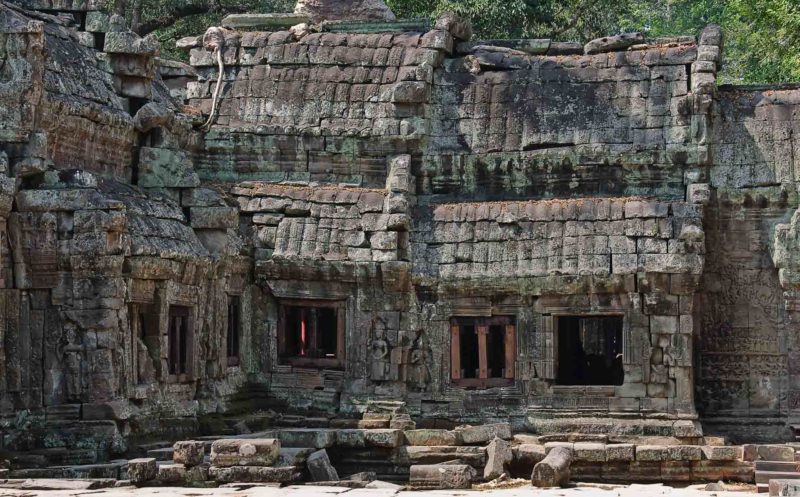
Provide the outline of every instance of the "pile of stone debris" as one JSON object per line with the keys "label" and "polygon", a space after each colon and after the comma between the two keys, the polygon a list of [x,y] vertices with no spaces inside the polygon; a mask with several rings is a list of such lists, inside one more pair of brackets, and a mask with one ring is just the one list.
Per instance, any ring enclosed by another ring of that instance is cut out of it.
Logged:
{"label": "pile of stone debris", "polygon": [[128,462],[128,477],[134,485],[212,486],[245,483],[305,483],[370,488],[400,484],[416,489],[461,489],[484,486],[519,485],[521,477],[539,487],[563,486],[572,481],[587,481],[620,483],[661,481],[676,483],[730,481],[754,482],[754,461],[776,450],[749,450],[745,447],[725,445],[722,439],[707,437],[689,441],[660,437],[641,437],[629,439],[592,434],[530,435],[513,433],[509,423],[419,429],[405,409],[378,409],[372,406],[360,418],[317,428],[282,427],[256,433],[178,442],[170,449],[162,449],[156,456]]}

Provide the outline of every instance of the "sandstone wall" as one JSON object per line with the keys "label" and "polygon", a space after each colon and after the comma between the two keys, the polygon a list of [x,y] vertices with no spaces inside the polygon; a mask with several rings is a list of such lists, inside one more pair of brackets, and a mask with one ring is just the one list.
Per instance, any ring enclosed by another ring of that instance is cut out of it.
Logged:
{"label": "sandstone wall", "polygon": [[792,372],[794,368],[793,296],[795,285],[792,280],[794,243],[787,234],[790,220],[797,206],[796,112],[799,92],[791,87],[769,88],[721,88],[714,118],[713,163],[707,174],[716,193],[704,219],[709,257],[696,307],[698,342],[698,407],[710,428],[737,433],[742,438],[755,435],[775,439],[786,439],[785,421],[796,418],[797,385]]}
{"label": "sandstone wall", "polygon": [[[10,436],[2,441],[5,450],[54,446],[65,452],[81,449],[81,439],[94,431],[92,451],[80,454],[89,462],[125,449],[126,441],[232,429],[233,416],[263,408],[323,416],[352,415],[373,399],[406,400],[412,413],[435,424],[510,419],[519,430],[696,436],[701,429],[747,438],[786,438],[800,398],[794,375],[798,224],[794,133],[797,88],[716,88],[722,35],[712,27],[695,37],[660,39],[585,55],[580,45],[547,41],[473,42],[463,21],[443,15],[427,33],[394,31],[388,22],[372,33],[224,30],[222,92],[209,122],[218,74],[214,53],[196,36],[178,42],[190,52],[191,66],[158,61],[156,40],[138,37],[88,2],[37,2],[28,6],[63,13],[59,18],[0,2],[0,48],[8,58],[0,73],[0,421]],[[560,386],[556,374],[557,319],[571,314],[624,316],[621,386]],[[514,316],[513,377],[501,386],[483,389],[457,387],[452,380],[451,317]],[[323,368],[283,361],[278,353],[281,304],[306,299],[340,302],[344,313],[345,362]],[[171,305],[189,308],[193,326],[190,375],[169,375],[167,330]],[[230,366],[225,353],[229,295],[242,299],[241,358]],[[134,331],[142,318],[153,331],[140,338]]]}
{"label": "sandstone wall", "polygon": [[[433,70],[444,56],[431,36],[414,33],[385,33],[369,34],[315,33],[296,40],[289,31],[274,32],[228,32],[225,39],[225,89],[220,100],[216,129],[205,135],[203,149],[196,159],[196,169],[203,179],[280,181],[284,180],[347,183],[369,187],[383,187],[386,177],[386,157],[419,149],[419,142],[427,133],[424,104],[428,97]],[[198,47],[191,49],[191,63],[198,71],[201,80],[188,86],[189,103],[210,113],[216,81],[216,62],[211,51]],[[199,46],[200,38],[185,43],[186,48]]]}
{"label": "sandstone wall", "polygon": [[471,54],[449,58],[435,74],[431,113],[431,134],[419,180],[425,183],[420,193],[459,198],[465,195],[494,198],[536,198],[654,194],[682,198],[684,166],[698,163],[698,149],[689,131],[690,113],[686,108],[691,64],[697,59],[697,46],[692,38],[647,46],[640,50],[586,55],[565,54],[533,55],[521,52],[473,48]]}

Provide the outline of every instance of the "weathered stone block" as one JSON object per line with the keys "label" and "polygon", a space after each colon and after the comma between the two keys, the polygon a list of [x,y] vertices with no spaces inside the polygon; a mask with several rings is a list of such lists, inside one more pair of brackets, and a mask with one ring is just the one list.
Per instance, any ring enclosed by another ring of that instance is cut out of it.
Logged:
{"label": "weathered stone block", "polygon": [[387,416],[387,419],[363,419],[358,421],[358,428],[365,429],[384,429],[389,427],[390,420]]}
{"label": "weathered stone block", "polygon": [[604,37],[592,40],[584,46],[584,53],[589,54],[594,54],[622,50],[634,45],[641,44],[645,42],[644,36],[640,33],[624,33],[617,35]]}
{"label": "weathered stone block", "polygon": [[186,483],[186,476],[187,472],[186,467],[182,464],[162,464],[158,466],[157,480],[165,484],[180,485]]}
{"label": "weathered stone block", "polygon": [[211,464],[218,467],[239,466],[271,466],[278,459],[281,445],[277,439],[221,439],[213,442],[211,449]]}
{"label": "weathered stone block", "polygon": [[511,440],[511,428],[509,423],[497,423],[478,426],[466,426],[455,428],[464,444],[474,444],[487,443],[496,437],[506,440]]}
{"label": "weathered stone block", "polygon": [[645,462],[655,462],[668,460],[669,451],[669,447],[665,446],[651,445],[636,445],[635,456],[636,461]]}
{"label": "weathered stone block", "polygon": [[370,430],[365,430],[365,442],[369,447],[392,448],[400,447],[403,443],[403,433],[401,430],[393,429],[372,429]]}
{"label": "weathered stone block", "polygon": [[742,446],[743,452],[743,461],[755,461],[759,460],[770,461],[785,461],[789,462],[794,461],[794,450],[792,446],[778,445],[766,445],[746,444]]}
{"label": "weathered stone block", "polygon": [[549,487],[563,487],[569,482],[570,476],[570,466],[572,462],[572,450],[565,447],[555,447],[550,450],[545,458],[534,466],[533,472],[531,477],[532,485],[536,487],[544,488]]}
{"label": "weathered stone block", "polygon": [[771,479],[769,482],[769,493],[770,497],[775,496],[775,497],[782,496],[796,496],[800,495],[800,479]]}
{"label": "weathered stone block", "polygon": [[211,466],[209,469],[209,478],[221,483],[246,482],[273,483],[287,483],[299,480],[301,477],[301,473],[295,466],[277,467],[251,466],[243,466],[223,467]]}
{"label": "weathered stone block", "polygon": [[178,441],[173,446],[173,461],[179,464],[183,464],[187,466],[195,466],[203,462],[205,450],[205,443],[201,441]]}
{"label": "weathered stone block", "polygon": [[233,207],[190,207],[190,221],[193,228],[204,229],[225,229],[238,227],[239,217],[239,212],[237,208]]}
{"label": "weathered stone block", "polygon": [[635,446],[632,444],[608,444],[606,447],[606,460],[610,462],[620,462],[631,461],[635,459]]}
{"label": "weathered stone block", "polygon": [[121,31],[119,32],[107,32],[105,36],[105,42],[103,51],[107,53],[141,55],[158,55],[160,46],[155,36],[149,35],[143,38],[130,31]]}
{"label": "weathered stone block", "polygon": [[185,484],[190,487],[202,487],[208,479],[209,467],[207,464],[202,464],[186,468]]}
{"label": "weathered stone block", "polygon": [[397,449],[396,457],[397,464],[402,465],[425,464],[440,464],[450,461],[457,460],[465,464],[478,468],[484,467],[486,462],[486,450],[484,447],[470,446],[405,446]]}
{"label": "weathered stone block", "polygon": [[606,445],[601,443],[579,442],[575,442],[573,448],[573,457],[574,461],[585,462],[602,462],[606,461]]}
{"label": "weathered stone block", "polygon": [[513,460],[513,455],[510,442],[499,438],[495,438],[488,445],[486,451],[487,456],[486,465],[484,469],[484,479],[488,481],[497,478],[506,473],[506,466]]}
{"label": "weathered stone block", "polygon": [[471,487],[471,483],[475,479],[477,474],[475,469],[471,466],[459,464],[439,464],[437,465],[411,465],[409,475],[409,484],[415,487],[426,488],[451,489],[467,489]]}
{"label": "weathered stone block", "polygon": [[704,459],[715,461],[737,461],[742,460],[743,454],[742,447],[734,446],[702,446],[701,448]]}
{"label": "weathered stone block", "polygon": [[128,461],[128,477],[132,483],[138,485],[154,479],[158,476],[158,466],[155,458],[139,458]]}
{"label": "weathered stone block", "polygon": [[278,436],[280,440],[281,447],[292,447],[296,448],[301,447],[305,448],[310,447],[319,449],[332,447],[336,442],[336,431],[328,429],[321,429],[299,428],[297,429],[283,429],[279,432]]}
{"label": "weathered stone block", "polygon": [[339,481],[339,476],[336,470],[332,465],[325,449],[322,449],[309,455],[306,464],[312,481]]}
{"label": "weathered stone block", "polygon": [[407,445],[416,446],[452,446],[461,445],[459,433],[455,431],[434,429],[421,429],[417,430],[408,430],[404,433]]}
{"label": "weathered stone block", "polygon": [[429,85],[424,82],[414,81],[406,81],[395,84],[392,94],[392,102],[395,103],[409,104],[414,103],[423,103],[427,101],[429,96]]}
{"label": "weathered stone block", "polygon": [[682,445],[678,446],[671,446],[667,447],[667,460],[676,461],[698,461],[702,459],[702,453],[701,447],[697,446]]}

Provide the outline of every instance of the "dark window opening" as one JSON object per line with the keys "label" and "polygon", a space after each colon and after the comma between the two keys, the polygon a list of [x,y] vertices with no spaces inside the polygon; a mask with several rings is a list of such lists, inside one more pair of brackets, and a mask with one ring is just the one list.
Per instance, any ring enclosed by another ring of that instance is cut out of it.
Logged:
{"label": "dark window opening", "polygon": [[497,325],[493,325],[488,327],[487,346],[487,352],[488,374],[488,378],[503,378],[505,369],[505,331],[503,326]]}
{"label": "dark window opening", "polygon": [[478,333],[475,324],[463,324],[460,328],[460,346],[461,368],[461,378],[479,378],[479,356]]}
{"label": "dark window opening", "polygon": [[622,363],[622,338],[623,316],[560,316],[558,320],[558,350],[557,385],[622,385],[624,378]]}
{"label": "dark window opening", "polygon": [[229,296],[228,303],[227,336],[226,334],[227,366],[237,366],[240,362],[240,344],[241,322],[241,298],[238,296]]}
{"label": "dark window opening", "polygon": [[486,388],[511,385],[514,378],[514,363],[516,359],[516,329],[513,317],[500,316],[488,318],[452,318],[451,323],[451,377],[454,383],[460,386],[471,388]]}
{"label": "dark window opening", "polygon": [[344,302],[308,301],[285,301],[281,303],[279,323],[279,352],[281,363],[322,367],[342,367],[344,358]]}
{"label": "dark window opening", "polygon": [[131,351],[135,383],[140,384],[146,384],[155,381],[157,372],[160,368],[158,358],[159,337],[158,324],[158,316],[153,305],[142,303],[130,303],[129,308],[129,318],[133,347]]}
{"label": "dark window opening", "polygon": [[104,49],[105,39],[105,33],[93,33],[94,41],[94,48],[101,51]]}
{"label": "dark window opening", "polygon": [[191,352],[192,347],[191,334],[191,315],[190,308],[179,306],[171,306],[169,312],[168,343],[168,354],[167,358],[168,370],[169,375],[178,377],[181,376],[189,376],[191,373]]}

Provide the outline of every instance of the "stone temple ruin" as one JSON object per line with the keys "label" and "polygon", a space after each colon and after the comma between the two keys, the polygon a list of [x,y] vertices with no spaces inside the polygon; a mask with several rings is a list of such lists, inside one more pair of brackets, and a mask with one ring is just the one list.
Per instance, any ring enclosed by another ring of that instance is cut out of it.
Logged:
{"label": "stone temple ruin", "polygon": [[[573,477],[617,481],[753,480],[755,471],[778,472],[793,457],[794,425],[800,422],[800,352],[796,322],[800,308],[800,141],[800,86],[716,86],[723,36],[715,25],[694,36],[645,40],[641,35],[619,35],[581,44],[539,40],[474,40],[468,23],[448,13],[435,21],[399,20],[380,2],[302,1],[294,15],[233,15],[206,33],[177,42],[190,55],[189,65],[160,58],[155,38],[140,38],[90,0],[0,0],[0,451],[11,476],[99,476],[181,482],[214,443],[218,465],[197,479],[290,481],[310,472],[341,477],[367,469],[384,478],[437,486],[426,465],[455,460],[447,481],[471,481],[506,471],[530,477],[532,466],[554,447],[568,447]],[[176,458],[177,467],[131,462],[147,454]],[[245,444],[253,465],[231,456]]]}

